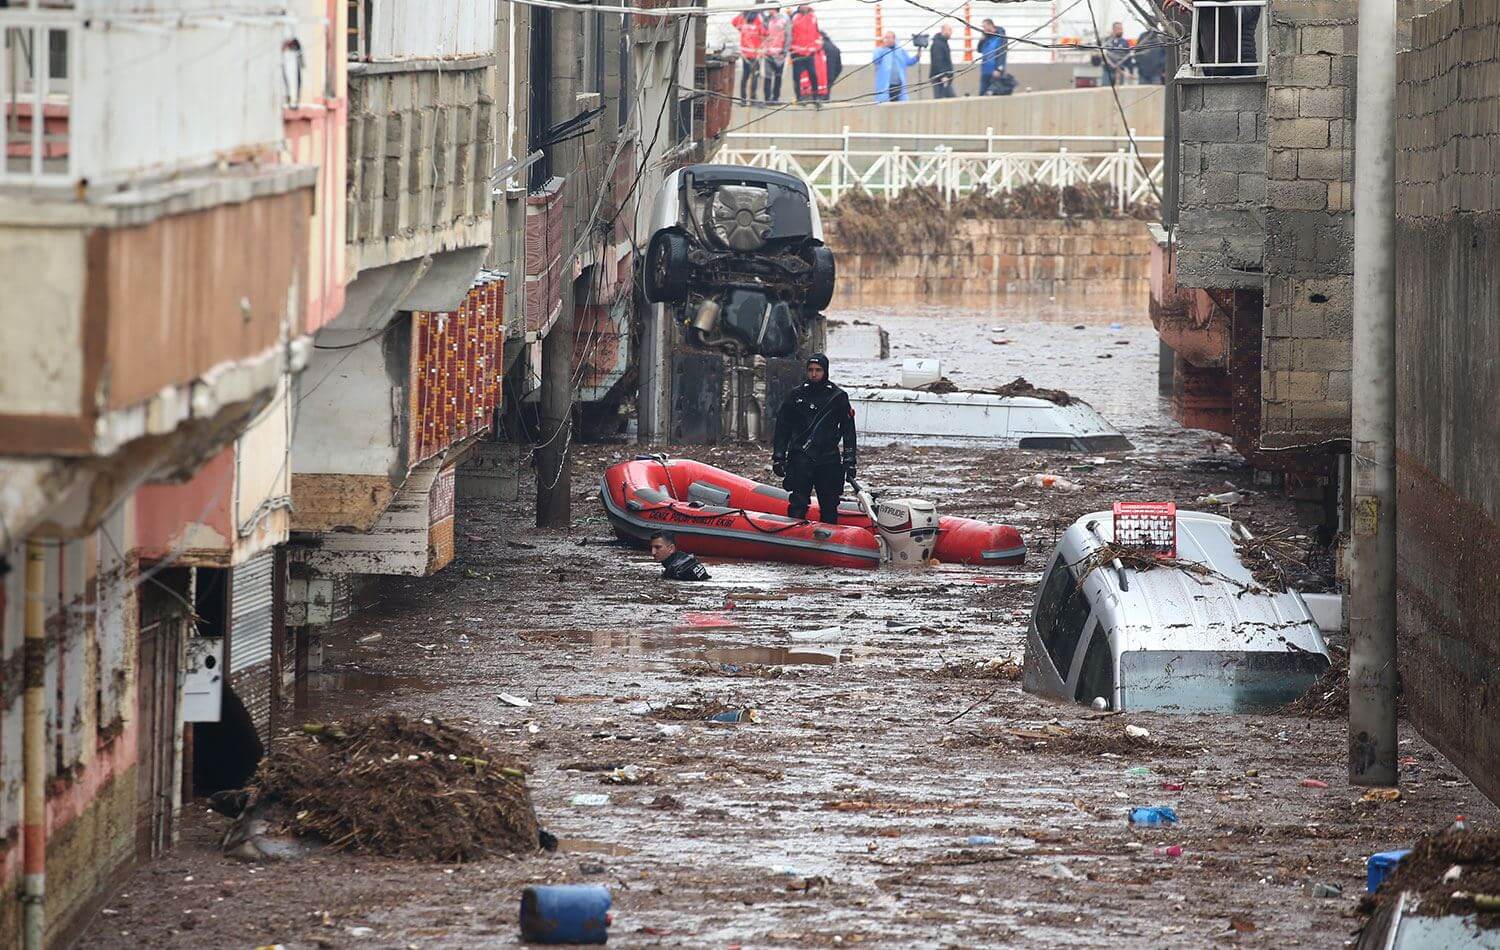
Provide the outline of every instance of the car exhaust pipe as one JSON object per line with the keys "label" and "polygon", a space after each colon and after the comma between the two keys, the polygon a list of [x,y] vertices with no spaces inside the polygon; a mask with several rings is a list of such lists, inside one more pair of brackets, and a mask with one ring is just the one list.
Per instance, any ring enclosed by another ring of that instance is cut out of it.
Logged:
{"label": "car exhaust pipe", "polygon": [[716,300],[709,299],[704,301],[699,307],[693,321],[692,326],[702,334],[706,336],[712,334],[717,327],[722,310],[721,306]]}

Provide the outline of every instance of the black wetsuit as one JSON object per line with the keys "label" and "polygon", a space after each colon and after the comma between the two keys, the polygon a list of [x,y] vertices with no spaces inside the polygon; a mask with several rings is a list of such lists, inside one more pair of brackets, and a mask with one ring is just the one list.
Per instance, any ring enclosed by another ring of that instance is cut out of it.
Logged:
{"label": "black wetsuit", "polygon": [[664,570],[663,579],[668,580],[693,581],[708,580],[710,576],[706,569],[693,555],[679,550],[675,552],[662,562]]}
{"label": "black wetsuit", "polygon": [[847,394],[840,388],[826,380],[820,383],[805,382],[789,393],[779,409],[775,433],[773,459],[786,465],[783,487],[791,494],[788,513],[793,518],[807,517],[812,493],[816,492],[822,522],[837,523],[839,502],[845,477],[853,474],[857,456],[854,416]]}

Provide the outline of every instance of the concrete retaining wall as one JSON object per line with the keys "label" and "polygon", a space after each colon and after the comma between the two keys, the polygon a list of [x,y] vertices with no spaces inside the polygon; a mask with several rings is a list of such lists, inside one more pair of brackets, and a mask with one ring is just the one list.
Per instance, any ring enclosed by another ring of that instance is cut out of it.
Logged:
{"label": "concrete retaining wall", "polygon": [[1411,718],[1425,736],[1492,798],[1500,800],[1500,542],[1500,376],[1494,370],[1500,347],[1500,196],[1493,188],[1500,151],[1500,85],[1493,80],[1500,68],[1494,37],[1500,18],[1500,0],[1459,0],[1414,23],[1412,51],[1400,55],[1397,134],[1398,615],[1402,685]]}
{"label": "concrete retaining wall", "polygon": [[1145,223],[1133,220],[1061,220],[1011,219],[958,221],[955,237],[947,249],[892,258],[843,249],[835,232],[829,240],[837,255],[838,281],[834,307],[875,305],[906,301],[969,303],[1006,293],[1104,294],[1135,299],[1144,305],[1149,294],[1150,253],[1153,243]]}

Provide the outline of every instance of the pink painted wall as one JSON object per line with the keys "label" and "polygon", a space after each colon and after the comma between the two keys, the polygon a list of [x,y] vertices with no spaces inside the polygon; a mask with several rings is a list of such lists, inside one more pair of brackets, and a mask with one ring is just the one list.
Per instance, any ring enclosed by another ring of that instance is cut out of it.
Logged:
{"label": "pink painted wall", "polygon": [[223,553],[226,558],[232,553],[235,531],[232,516],[233,493],[235,469],[235,448],[232,443],[211,459],[187,482],[179,484],[155,484],[143,486],[136,493],[136,524],[138,551],[142,558],[154,559],[164,557],[181,542],[193,550],[201,550],[214,534],[223,539]]}

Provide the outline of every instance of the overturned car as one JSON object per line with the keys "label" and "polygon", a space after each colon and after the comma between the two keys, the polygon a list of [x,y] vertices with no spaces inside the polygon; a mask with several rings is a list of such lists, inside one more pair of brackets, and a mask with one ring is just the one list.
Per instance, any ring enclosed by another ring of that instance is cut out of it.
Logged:
{"label": "overturned car", "polygon": [[764,169],[741,166],[702,164],[680,169],[668,176],[654,202],[651,237],[643,265],[643,290],[648,301],[664,304],[693,345],[767,357],[794,355],[813,321],[832,299],[835,280],[834,256],[822,239],[822,225],[816,204],[806,184],[794,176]]}

